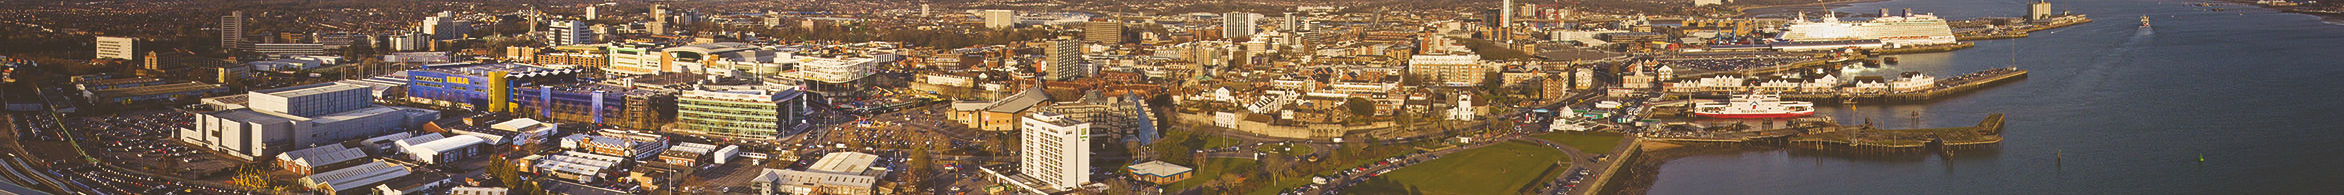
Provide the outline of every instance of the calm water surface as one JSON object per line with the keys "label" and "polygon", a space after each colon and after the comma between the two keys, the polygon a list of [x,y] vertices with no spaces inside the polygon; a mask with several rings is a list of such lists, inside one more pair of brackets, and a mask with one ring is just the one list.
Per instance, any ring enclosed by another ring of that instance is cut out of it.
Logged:
{"label": "calm water surface", "polygon": [[[1901,55],[1902,64],[1852,73],[1878,76],[1913,70],[1943,76],[2013,65],[2032,70],[2031,78],[1928,104],[1841,106],[1821,109],[1848,124],[1870,119],[1890,128],[1968,126],[1990,113],[2009,113],[2006,140],[1995,149],[1949,156],[1927,155],[1864,157],[1785,151],[1765,151],[1694,156],[1668,161],[1662,168],[1651,194],[2333,194],[2344,191],[2344,64],[2344,26],[2321,23],[2317,17],[2232,5],[2219,13],[2187,4],[2193,1],[2118,0],[2056,0],[2053,8],[2091,16],[2098,22],[2036,33],[2032,38],[1982,41],[1975,48],[1947,53]],[[2023,15],[2027,0],[1898,0],[1858,4],[1834,10],[1870,14],[1881,8],[1908,9],[1954,19]],[[2138,29],[2138,16],[2152,16],[2154,29]]]}

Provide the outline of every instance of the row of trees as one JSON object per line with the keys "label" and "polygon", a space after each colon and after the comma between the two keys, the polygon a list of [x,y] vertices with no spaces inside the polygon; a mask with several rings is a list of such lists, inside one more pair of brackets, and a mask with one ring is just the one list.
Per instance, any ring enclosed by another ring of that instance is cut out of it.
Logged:
{"label": "row of trees", "polygon": [[269,170],[261,167],[268,167],[264,164],[259,164],[262,166],[253,166],[249,165],[236,168],[237,172],[230,180],[228,184],[249,189],[263,190],[275,194],[286,194],[296,189],[290,184],[283,182],[278,178],[269,174]]}
{"label": "row of trees", "polygon": [[492,157],[490,166],[486,168],[485,173],[495,179],[509,189],[513,194],[534,195],[544,195],[551,194],[536,182],[526,178],[518,172],[519,167],[503,156]]}

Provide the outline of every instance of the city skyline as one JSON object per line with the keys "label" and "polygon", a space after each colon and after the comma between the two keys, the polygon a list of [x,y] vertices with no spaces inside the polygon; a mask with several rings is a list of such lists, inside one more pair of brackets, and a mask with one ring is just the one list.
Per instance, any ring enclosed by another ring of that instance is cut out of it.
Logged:
{"label": "city skyline", "polygon": [[1784,1],[1245,0],[1241,1],[616,1],[0,2],[0,125],[0,194],[1519,194],[1874,194],[1878,193],[2287,194],[2334,191],[2320,182],[2338,161],[2295,158],[2330,153],[2328,115],[2341,66],[2317,58],[2344,45],[2344,2],[2285,0],[2214,2],[2086,0]]}

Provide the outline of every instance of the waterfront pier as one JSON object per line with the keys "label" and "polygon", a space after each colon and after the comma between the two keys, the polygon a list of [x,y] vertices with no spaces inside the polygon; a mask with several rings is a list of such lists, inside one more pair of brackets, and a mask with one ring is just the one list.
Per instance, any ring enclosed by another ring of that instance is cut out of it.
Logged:
{"label": "waterfront pier", "polygon": [[[1973,30],[1967,30],[1956,33],[1956,39],[1960,41],[1972,41],[2019,38],[2030,37],[2032,32],[2060,28],[2094,22],[2084,15],[2069,15],[2046,19],[2039,22],[2033,22],[2017,25],[1985,27]],[[1988,23],[1984,21],[1959,21],[1954,24],[1979,23]]]}
{"label": "waterfront pier", "polygon": [[2002,141],[2004,114],[1990,114],[1975,126],[1914,129],[1879,129],[1870,124],[1846,126],[1828,122],[1804,122],[1800,125],[1784,128],[1689,134],[1648,134],[1639,140],[1685,144],[1714,145],[1718,144],[1735,145],[1786,146],[1829,151],[1876,152],[1892,153],[1938,151],[1949,151],[1975,147],[1983,147]]}
{"label": "waterfront pier", "polygon": [[2015,80],[2027,78],[2028,70],[2013,68],[2000,68],[1941,79],[1935,83],[1939,87],[1924,90],[1900,92],[1866,93],[1805,93],[1783,94],[1782,98],[1786,100],[1806,101],[1818,103],[1886,103],[1923,102],[1946,96],[1956,95]]}

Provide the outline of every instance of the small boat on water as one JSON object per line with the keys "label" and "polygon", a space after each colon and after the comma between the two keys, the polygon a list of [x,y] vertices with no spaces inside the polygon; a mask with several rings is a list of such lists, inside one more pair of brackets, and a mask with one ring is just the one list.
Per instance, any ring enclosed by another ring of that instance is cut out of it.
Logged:
{"label": "small boat on water", "polygon": [[2152,26],[2151,25],[2149,17],[2144,15],[2140,17],[2140,27],[2143,28],[2149,28]]}

